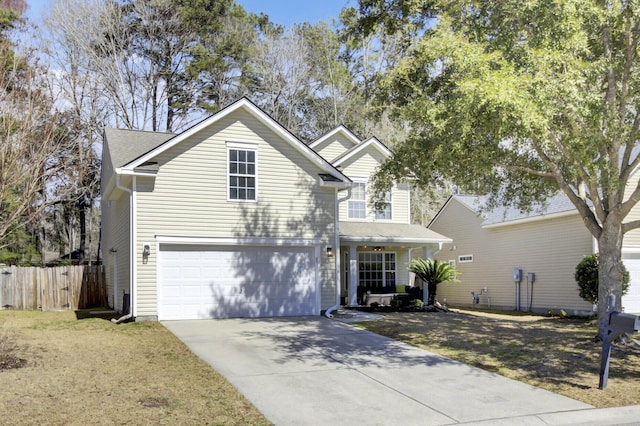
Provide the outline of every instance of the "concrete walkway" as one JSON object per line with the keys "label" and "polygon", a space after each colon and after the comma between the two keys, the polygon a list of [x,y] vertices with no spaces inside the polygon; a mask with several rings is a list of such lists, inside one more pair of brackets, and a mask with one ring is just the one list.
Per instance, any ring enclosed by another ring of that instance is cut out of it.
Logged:
{"label": "concrete walkway", "polygon": [[220,373],[243,394],[275,425],[324,425],[331,424],[376,425],[517,424],[530,425],[593,424],[638,424],[640,420],[640,406],[599,411],[586,404],[478,369],[340,322],[319,317],[299,318],[210,320],[162,322],[196,354]]}

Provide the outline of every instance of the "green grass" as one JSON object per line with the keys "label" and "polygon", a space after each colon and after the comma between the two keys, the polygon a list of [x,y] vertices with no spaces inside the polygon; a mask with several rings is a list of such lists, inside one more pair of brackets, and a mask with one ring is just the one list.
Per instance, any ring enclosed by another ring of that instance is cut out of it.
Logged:
{"label": "green grass", "polygon": [[10,339],[19,349],[19,355],[27,361],[23,368],[0,370],[0,398],[4,419],[11,419],[12,425],[51,424],[187,424],[262,425],[270,424],[245,398],[222,377],[196,356],[158,322],[132,323],[116,325],[104,319],[93,318],[78,320],[73,312],[44,312],[0,311],[0,322],[10,329]]}
{"label": "green grass", "polygon": [[596,327],[590,320],[550,318],[528,315],[510,315],[506,313],[484,313],[476,311],[456,313],[430,313],[426,312],[386,314],[383,319],[356,324],[363,328],[490,371],[579,400],[597,407],[610,407],[640,404],[640,351],[628,349],[617,349],[612,352],[608,387],[604,391],[598,389],[601,345],[593,342],[593,338],[596,334]]}

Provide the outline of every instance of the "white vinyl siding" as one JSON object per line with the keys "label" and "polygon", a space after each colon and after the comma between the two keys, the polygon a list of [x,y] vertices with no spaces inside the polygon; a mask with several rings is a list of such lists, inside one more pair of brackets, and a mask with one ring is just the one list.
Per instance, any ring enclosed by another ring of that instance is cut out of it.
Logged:
{"label": "white vinyl siding", "polygon": [[[374,147],[367,147],[366,149],[349,159],[342,164],[344,174],[356,181],[365,178],[368,180],[372,177],[378,166],[387,158]],[[389,221],[395,223],[410,223],[409,210],[409,186],[404,183],[400,183],[393,187],[390,195],[392,200],[391,209],[391,218]],[[355,220],[371,221],[384,219],[376,218],[376,213],[372,207],[369,193],[366,194],[366,217]],[[339,204],[339,216],[340,220],[354,220],[349,214],[349,201],[344,201]],[[344,197],[348,191],[342,191],[339,197]]]}
{"label": "white vinyl siding", "polygon": [[327,160],[331,162],[335,159],[354,146],[355,146],[354,142],[350,140],[343,135],[338,133],[331,138],[324,141],[320,144],[314,148],[317,153]]}
{"label": "white vinyl siding", "polygon": [[[640,247],[640,229],[635,229],[628,232],[624,235],[624,241],[623,245],[631,247]],[[635,173],[630,176],[629,180],[625,189],[625,197],[629,197],[635,189],[638,184],[638,181],[640,177],[640,171],[637,170]],[[626,223],[640,220],[640,206],[636,205],[629,213],[625,220]]]}
{"label": "white vinyl siding", "polygon": [[[242,238],[246,237],[267,238],[295,238],[316,239],[326,244],[335,242],[333,216],[335,192],[333,188],[318,186],[318,167],[247,112],[239,110],[161,154],[157,159],[160,168],[151,191],[138,193],[138,241],[155,241],[156,236],[213,237]],[[259,153],[258,179],[259,183],[259,201],[255,203],[231,203],[227,201],[227,141],[241,141],[255,144]],[[153,245],[148,263],[138,265],[138,315],[156,316],[157,284],[156,266],[157,250]],[[325,309],[335,303],[335,257],[320,256],[321,309]]]}
{"label": "white vinyl siding", "polygon": [[485,287],[489,291],[480,295],[480,306],[486,308],[515,309],[515,285],[512,279],[512,270],[517,267],[522,269],[524,274],[531,272],[537,274],[532,292],[525,279],[521,284],[521,309],[526,310],[531,300],[533,310],[540,312],[563,309],[569,313],[583,313],[591,311],[592,305],[580,299],[574,277],[575,267],[584,256],[592,253],[592,238],[577,215],[493,228],[481,228],[482,219],[455,199],[451,200],[429,228],[453,239],[453,243],[436,255],[437,260],[446,261],[473,254],[473,262],[458,262],[456,268],[460,272],[459,283],[446,283],[438,286],[437,297],[441,302],[445,298],[450,306],[470,306],[472,301],[471,292],[478,292]]}

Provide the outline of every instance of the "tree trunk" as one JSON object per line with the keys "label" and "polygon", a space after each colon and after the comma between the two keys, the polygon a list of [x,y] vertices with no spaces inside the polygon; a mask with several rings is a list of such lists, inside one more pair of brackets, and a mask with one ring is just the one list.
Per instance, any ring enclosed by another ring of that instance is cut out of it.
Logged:
{"label": "tree trunk", "polygon": [[80,232],[79,259],[81,263],[85,260],[86,244],[86,206],[83,200],[78,203],[79,220]]}
{"label": "tree trunk", "polygon": [[616,298],[616,310],[620,312],[621,308],[622,286],[623,275],[622,252],[621,248],[623,239],[621,221],[614,219],[610,216],[603,226],[601,235],[598,239],[599,253],[599,274],[598,303],[598,338],[604,340],[607,336],[608,321],[609,317],[607,310],[607,299],[610,294],[614,294]]}

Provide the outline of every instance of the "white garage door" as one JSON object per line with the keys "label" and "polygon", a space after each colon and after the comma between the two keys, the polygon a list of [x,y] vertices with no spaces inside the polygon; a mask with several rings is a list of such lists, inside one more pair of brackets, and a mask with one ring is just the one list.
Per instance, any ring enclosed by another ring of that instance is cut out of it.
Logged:
{"label": "white garage door", "polygon": [[159,282],[158,315],[161,320],[249,317],[269,317],[319,314],[319,297],[316,285],[313,248],[289,247],[216,247],[161,245],[159,256]]}
{"label": "white garage door", "polygon": [[634,258],[628,258],[632,256],[637,258],[637,254],[632,255],[628,253],[623,260],[625,266],[630,274],[630,285],[627,294],[622,297],[622,304],[625,312],[630,313],[640,314],[640,259]]}

